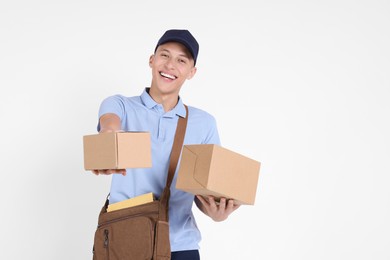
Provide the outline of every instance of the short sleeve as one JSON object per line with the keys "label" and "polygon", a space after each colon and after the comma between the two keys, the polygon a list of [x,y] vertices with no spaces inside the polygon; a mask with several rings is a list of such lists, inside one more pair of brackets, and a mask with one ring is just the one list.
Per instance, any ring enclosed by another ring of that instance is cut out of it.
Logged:
{"label": "short sleeve", "polygon": [[210,127],[205,140],[205,144],[214,144],[221,145],[216,121],[214,117],[212,116],[211,115],[208,119]]}
{"label": "short sleeve", "polygon": [[100,106],[98,116],[98,121],[97,130],[100,131],[100,125],[99,120],[102,115],[110,113],[116,114],[121,120],[121,122],[124,117],[125,113],[125,107],[123,97],[119,95],[116,95],[108,97],[107,98],[103,100]]}

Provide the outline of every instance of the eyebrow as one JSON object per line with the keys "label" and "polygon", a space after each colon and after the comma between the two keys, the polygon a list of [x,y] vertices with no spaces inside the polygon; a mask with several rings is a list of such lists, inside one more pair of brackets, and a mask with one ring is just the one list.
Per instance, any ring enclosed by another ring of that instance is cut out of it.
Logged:
{"label": "eyebrow", "polygon": [[[192,57],[190,56],[185,52],[181,53],[178,55],[186,58],[189,59]],[[167,49],[161,49],[161,51],[165,51],[169,53],[172,53]]]}

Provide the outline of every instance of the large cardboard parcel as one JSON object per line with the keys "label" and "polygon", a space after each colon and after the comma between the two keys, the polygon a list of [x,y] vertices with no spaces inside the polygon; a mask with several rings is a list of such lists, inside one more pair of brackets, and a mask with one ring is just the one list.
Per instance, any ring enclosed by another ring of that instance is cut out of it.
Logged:
{"label": "large cardboard parcel", "polygon": [[101,169],[114,169],[137,168],[144,168],[152,166],[151,155],[151,148],[150,133],[146,132],[111,132],[109,133],[103,133],[91,135],[87,135],[83,137],[84,151],[84,167],[86,170]]}
{"label": "large cardboard parcel", "polygon": [[184,145],[177,179],[176,188],[197,195],[212,195],[218,198],[223,197],[230,199],[234,199],[236,204],[246,204],[253,205],[255,200],[260,169],[260,162],[254,160],[220,146],[211,144],[204,144],[202,145]]}

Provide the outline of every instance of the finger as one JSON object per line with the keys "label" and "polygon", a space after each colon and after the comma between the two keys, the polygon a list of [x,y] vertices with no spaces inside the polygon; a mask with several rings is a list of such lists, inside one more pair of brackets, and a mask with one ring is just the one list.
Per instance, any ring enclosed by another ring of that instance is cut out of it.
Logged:
{"label": "finger", "polygon": [[227,208],[229,209],[233,209],[234,205],[234,200],[228,200],[227,204]]}
{"label": "finger", "polygon": [[210,209],[214,212],[218,210],[218,206],[216,202],[214,197],[212,196],[208,196],[208,200]]}
{"label": "finger", "polygon": [[229,211],[229,214],[239,208],[241,206],[238,204],[234,204],[234,200],[229,200],[228,202],[227,211]]}
{"label": "finger", "polygon": [[200,195],[196,195],[196,197],[203,205],[207,206],[208,204],[208,202],[203,198],[204,197]]}
{"label": "finger", "polygon": [[226,208],[226,198],[221,198],[220,201],[219,205],[219,209],[224,211]]}
{"label": "finger", "polygon": [[108,175],[112,174],[112,170],[101,170],[101,174]]}
{"label": "finger", "polygon": [[210,195],[208,196],[207,197],[208,201],[211,206],[216,206],[216,202],[214,197]]}
{"label": "finger", "polygon": [[107,169],[107,174],[120,174],[124,176],[126,175],[126,169],[109,169],[108,171]]}
{"label": "finger", "polygon": [[105,174],[108,175],[114,174],[117,173],[117,170],[113,169],[107,169],[106,171],[105,169]]}
{"label": "finger", "polygon": [[124,176],[126,176],[126,169],[107,169],[105,170],[92,170],[92,171],[95,175],[99,175],[99,174],[103,175],[120,174]]}

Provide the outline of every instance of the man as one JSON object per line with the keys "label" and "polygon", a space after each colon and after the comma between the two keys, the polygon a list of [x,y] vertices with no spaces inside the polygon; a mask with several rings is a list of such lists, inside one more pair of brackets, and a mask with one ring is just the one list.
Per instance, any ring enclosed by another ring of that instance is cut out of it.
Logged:
{"label": "man", "polygon": [[[186,117],[186,111],[179,93],[185,81],[193,78],[197,70],[195,66],[198,54],[199,46],[196,40],[188,30],[167,30],[159,40],[154,53],[149,59],[149,63],[152,73],[152,79],[150,88],[146,88],[140,96],[128,97],[117,95],[109,97],[102,102],[99,112],[98,132],[123,131],[147,131],[151,133],[152,149],[152,168],[111,170],[94,170],[94,174],[113,174],[110,195],[110,204],[143,194],[151,192],[159,196],[165,186],[169,162],[169,158],[179,116]],[[176,189],[176,175],[171,186],[171,194],[169,208],[170,236],[172,255],[172,260],[186,260],[199,259],[199,244],[201,237],[192,212],[192,207],[194,200],[199,209],[215,221],[224,221],[238,206],[233,204],[233,200],[226,201],[223,197],[218,205],[212,196],[205,198],[187,193]],[[219,137],[214,117],[202,110],[189,106],[188,121],[184,144],[220,144]]]}

